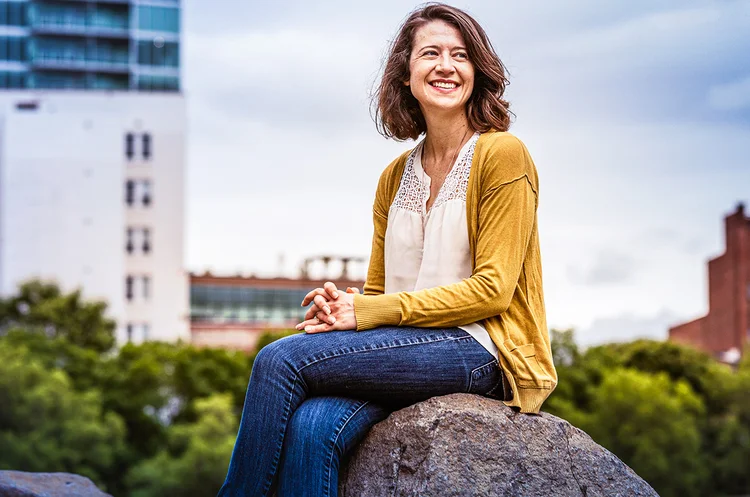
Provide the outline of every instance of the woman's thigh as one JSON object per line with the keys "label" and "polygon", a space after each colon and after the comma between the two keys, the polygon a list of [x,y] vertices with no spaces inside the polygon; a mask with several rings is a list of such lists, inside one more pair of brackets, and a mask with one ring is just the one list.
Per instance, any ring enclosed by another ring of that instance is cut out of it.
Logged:
{"label": "woman's thigh", "polygon": [[347,331],[307,334],[303,333],[283,338],[263,348],[257,358],[269,367],[290,367],[306,388],[308,395],[338,395],[399,405],[409,404],[435,396],[458,392],[484,394],[496,388],[502,379],[497,360],[468,333],[458,328],[441,329],[405,327],[384,327],[365,331]]}

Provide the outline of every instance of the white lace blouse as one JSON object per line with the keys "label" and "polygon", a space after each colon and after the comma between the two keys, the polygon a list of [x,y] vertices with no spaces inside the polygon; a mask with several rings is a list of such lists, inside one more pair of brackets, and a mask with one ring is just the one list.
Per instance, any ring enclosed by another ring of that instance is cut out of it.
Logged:
{"label": "white lace blouse", "polygon": [[[397,193],[389,210],[385,241],[384,259],[385,267],[385,293],[412,291],[455,283],[471,276],[472,270],[466,218],[466,192],[474,149],[480,133],[475,133],[463,147],[445,180],[430,210],[426,212],[426,204],[429,198],[431,179],[422,169],[421,159],[424,140],[419,143],[408,157]],[[460,326],[474,338],[496,358],[499,352],[484,328],[478,322]]]}

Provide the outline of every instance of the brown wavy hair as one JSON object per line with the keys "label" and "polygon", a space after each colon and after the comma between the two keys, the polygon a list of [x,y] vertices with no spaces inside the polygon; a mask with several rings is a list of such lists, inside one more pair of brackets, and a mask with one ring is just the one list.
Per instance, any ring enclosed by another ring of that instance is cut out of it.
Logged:
{"label": "brown wavy hair", "polygon": [[440,20],[456,28],[463,37],[469,57],[475,68],[475,80],[472,93],[466,105],[466,111],[469,123],[474,130],[484,132],[493,129],[506,132],[510,126],[512,113],[509,109],[510,104],[502,97],[509,82],[506,68],[496,53],[484,30],[475,19],[460,9],[441,3],[428,3],[419,7],[409,15],[400,27],[397,35],[391,44],[380,83],[371,98],[371,108],[378,132],[387,138],[393,138],[399,141],[417,138],[426,131],[426,123],[418,102],[404,82],[410,78],[409,64],[416,30],[429,22]]}

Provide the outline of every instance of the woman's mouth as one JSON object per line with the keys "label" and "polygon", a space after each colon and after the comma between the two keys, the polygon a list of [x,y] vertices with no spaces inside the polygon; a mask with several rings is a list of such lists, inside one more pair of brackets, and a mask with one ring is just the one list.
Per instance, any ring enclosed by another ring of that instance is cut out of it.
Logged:
{"label": "woman's mouth", "polygon": [[448,91],[456,89],[459,86],[454,82],[434,81],[430,83],[432,87],[443,90],[448,90]]}

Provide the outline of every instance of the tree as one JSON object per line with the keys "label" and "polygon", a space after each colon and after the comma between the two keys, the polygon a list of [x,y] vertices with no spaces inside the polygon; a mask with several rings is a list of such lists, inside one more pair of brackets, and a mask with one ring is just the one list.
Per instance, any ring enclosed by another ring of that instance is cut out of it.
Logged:
{"label": "tree", "polygon": [[123,421],[117,414],[103,411],[100,392],[93,390],[79,392],[73,389],[72,383],[64,371],[58,369],[50,371],[26,349],[0,340],[0,445],[0,468],[30,471],[65,471],[84,475],[105,488],[105,475],[115,464],[123,452],[125,430]]}
{"label": "tree", "polygon": [[0,331],[15,328],[40,331],[51,337],[61,337],[76,345],[99,352],[106,352],[115,345],[115,322],[105,316],[106,303],[99,301],[82,301],[80,289],[64,295],[56,284],[37,281],[31,281],[21,285],[18,294],[0,302]]}
{"label": "tree", "polygon": [[128,477],[132,497],[170,496],[175,497],[196,497],[216,495],[226,474],[238,426],[232,407],[232,396],[227,394],[218,394],[210,397],[196,400],[195,405],[197,420],[192,423],[178,424],[171,427],[166,446],[152,458],[142,462],[132,469]]}
{"label": "tree", "polygon": [[273,331],[267,331],[262,334],[259,338],[255,346],[255,354],[259,351],[265,346],[279,339],[296,334],[300,333],[299,331],[292,329],[291,330]]}
{"label": "tree", "polygon": [[631,369],[618,368],[609,372],[593,394],[593,410],[582,427],[599,443],[613,452],[647,481],[664,497],[677,496],[704,496],[708,475],[706,461],[701,445],[700,421],[705,410],[702,400],[684,379],[674,382],[664,373],[651,374]]}

